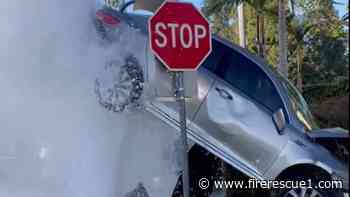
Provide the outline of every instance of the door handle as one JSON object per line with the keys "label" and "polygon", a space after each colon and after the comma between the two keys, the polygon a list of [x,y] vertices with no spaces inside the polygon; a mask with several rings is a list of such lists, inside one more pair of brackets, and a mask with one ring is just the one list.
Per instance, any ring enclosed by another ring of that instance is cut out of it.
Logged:
{"label": "door handle", "polygon": [[219,94],[222,98],[229,100],[233,100],[233,97],[227,90],[217,87],[215,89]]}

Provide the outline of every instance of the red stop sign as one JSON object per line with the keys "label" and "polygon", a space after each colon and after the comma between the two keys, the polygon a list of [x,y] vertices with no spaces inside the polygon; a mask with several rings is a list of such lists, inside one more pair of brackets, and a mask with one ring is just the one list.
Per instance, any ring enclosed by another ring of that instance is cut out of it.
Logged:
{"label": "red stop sign", "polygon": [[158,10],[155,14],[149,21],[149,25],[151,48],[160,61],[171,71],[195,71],[211,52],[211,36],[210,25],[203,15],[190,3],[169,2],[165,2]]}

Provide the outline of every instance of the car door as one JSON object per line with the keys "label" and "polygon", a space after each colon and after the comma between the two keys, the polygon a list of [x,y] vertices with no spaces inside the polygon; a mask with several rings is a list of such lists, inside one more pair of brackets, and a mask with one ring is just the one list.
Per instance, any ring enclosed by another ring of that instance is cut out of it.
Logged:
{"label": "car door", "polygon": [[[208,94],[209,90],[213,87],[213,83],[215,82],[216,78],[213,72],[221,59],[225,49],[222,45],[220,45],[213,39],[212,47],[212,51],[208,57],[202,64],[200,69],[196,72],[188,72],[184,74],[185,88],[185,92],[189,92],[184,94],[191,98],[186,102],[186,115],[189,123],[194,119],[195,115],[198,111],[200,106],[203,102]],[[157,98],[151,101],[151,106],[155,108],[165,114],[169,118],[178,123],[179,123],[178,107],[178,103],[174,102],[173,97],[174,92],[173,85],[173,79],[171,75],[166,70],[163,65],[158,65],[153,68],[157,69],[157,75],[157,80],[152,80],[156,82],[153,86],[157,88]],[[190,86],[195,86],[195,88],[189,87]]]}
{"label": "car door", "polygon": [[248,58],[237,51],[228,47],[219,64],[215,69],[216,80],[205,101],[202,105],[194,121],[200,132],[207,134],[214,146],[217,146],[216,151],[219,155],[232,165],[239,168],[252,176],[260,176],[267,170],[284,146],[285,142],[276,130],[272,117],[272,113],[283,107],[282,101],[275,87],[269,78],[261,68]]}

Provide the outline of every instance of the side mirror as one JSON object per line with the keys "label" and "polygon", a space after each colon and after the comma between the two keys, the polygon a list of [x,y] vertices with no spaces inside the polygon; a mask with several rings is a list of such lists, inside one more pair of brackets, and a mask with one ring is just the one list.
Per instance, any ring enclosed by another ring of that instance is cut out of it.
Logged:
{"label": "side mirror", "polygon": [[284,131],[286,127],[286,119],[284,114],[283,109],[280,109],[274,113],[272,119],[273,117],[273,121],[279,134],[282,135],[284,134]]}

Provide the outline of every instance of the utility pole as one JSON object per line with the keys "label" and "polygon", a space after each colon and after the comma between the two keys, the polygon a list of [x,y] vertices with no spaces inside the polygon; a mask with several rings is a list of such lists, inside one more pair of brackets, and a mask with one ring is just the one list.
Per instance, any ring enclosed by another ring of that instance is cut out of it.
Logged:
{"label": "utility pole", "polygon": [[239,32],[239,42],[241,47],[246,48],[246,38],[245,27],[244,10],[244,3],[242,2],[238,5],[237,10],[238,16]]}
{"label": "utility pole", "polygon": [[279,31],[279,61],[278,70],[286,77],[288,77],[288,65],[287,52],[288,54],[287,44],[288,40],[287,35],[286,16],[286,10],[285,0],[279,0],[279,25],[278,23],[279,29],[278,27]]}

